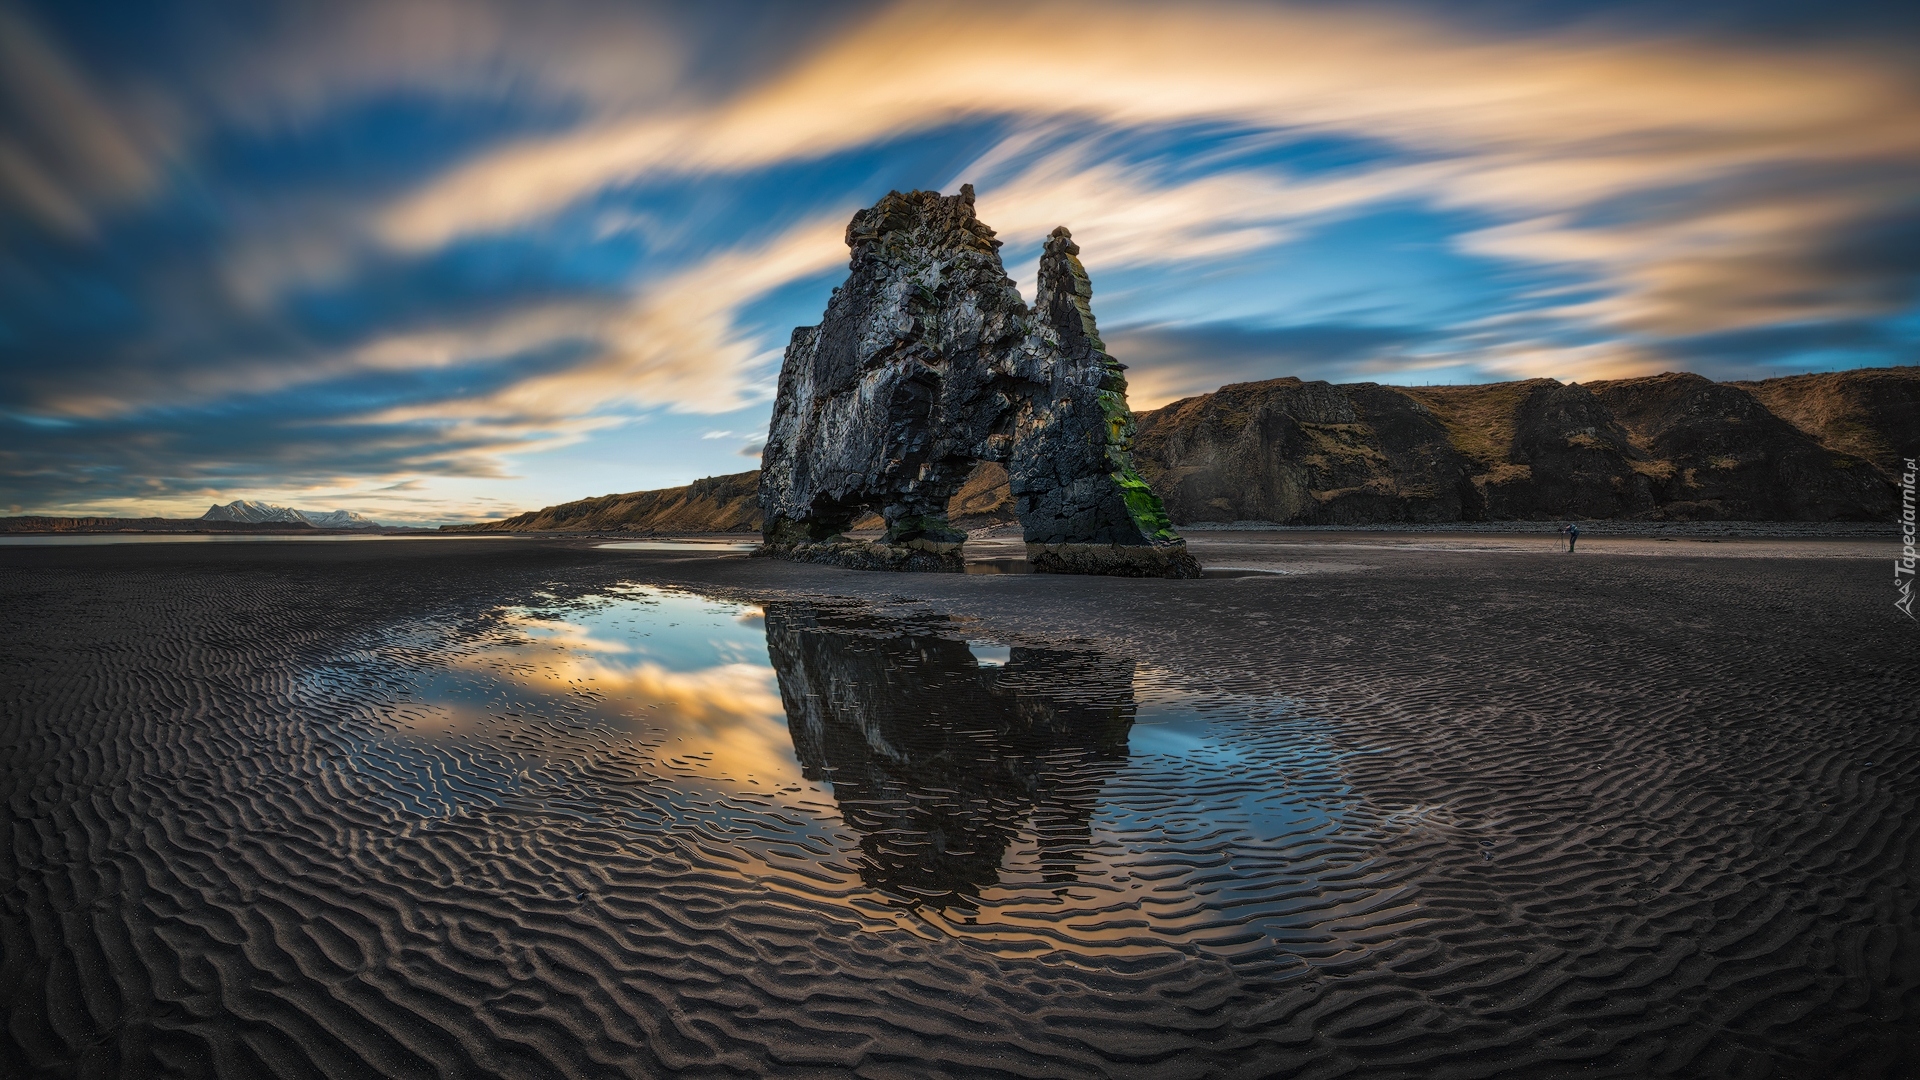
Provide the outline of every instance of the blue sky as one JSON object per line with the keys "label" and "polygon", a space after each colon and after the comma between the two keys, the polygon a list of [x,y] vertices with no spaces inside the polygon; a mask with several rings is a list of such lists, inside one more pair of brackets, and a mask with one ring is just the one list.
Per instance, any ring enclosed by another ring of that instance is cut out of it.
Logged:
{"label": "blue sky", "polygon": [[980,216],[1001,233],[1009,271],[1029,291],[1040,239],[1064,223],[1082,245],[1107,343],[1130,368],[1136,409],[1239,381],[1286,376],[1397,383],[1604,378],[1679,369],[1734,379],[1920,360],[1920,23],[1891,4],[1582,4],[709,4],[406,2],[102,4],[0,4],[0,512],[198,515],[209,503],[248,498],[414,524],[469,520],[753,467],[790,328],[815,321],[845,268],[844,222],[890,189],[977,187]]}

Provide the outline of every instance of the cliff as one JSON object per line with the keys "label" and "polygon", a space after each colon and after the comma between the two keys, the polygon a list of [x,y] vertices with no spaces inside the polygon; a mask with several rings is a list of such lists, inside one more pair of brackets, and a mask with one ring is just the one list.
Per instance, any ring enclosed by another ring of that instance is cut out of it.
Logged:
{"label": "cliff", "polygon": [[[762,523],[757,501],[758,469],[746,472],[702,479],[682,487],[609,495],[561,504],[494,522],[442,526],[442,531],[458,532],[623,531],[678,533],[759,532]],[[1006,469],[996,463],[980,463],[948,504],[953,523],[965,528],[1011,523],[1014,519]],[[883,520],[876,513],[852,524],[859,529],[884,529]]]}
{"label": "cliff", "polygon": [[467,525],[443,526],[443,531],[524,532],[547,531],[758,532],[761,524],[758,506],[758,469],[746,472],[701,479],[682,487],[609,495],[552,506],[499,521]]}
{"label": "cliff", "polygon": [[1902,456],[1920,454],[1920,367],[1896,367],[1791,376],[1756,382],[1740,382],[1728,384],[1746,391],[1775,415],[1795,426],[1832,451],[1869,460],[1889,477],[1900,473]]}
{"label": "cliff", "polygon": [[[1920,366],[1792,376],[1756,382],[1717,383],[1686,373],[1571,385],[1545,379],[1470,386],[1400,387],[1280,379],[1235,385],[1139,414],[1133,461],[1161,494],[1175,523],[1263,521],[1297,524],[1347,524],[1584,518],[1690,520],[1892,521],[1901,455],[1920,452]],[[629,529],[697,532],[758,530],[752,471],[679,488],[584,500],[474,529]],[[1003,466],[983,461],[948,502],[949,518],[961,528],[1012,522],[1014,502]],[[694,497],[722,485],[731,498]],[[855,527],[884,527],[876,514]]]}
{"label": "cliff", "polygon": [[1912,447],[1920,369],[1901,368],[1724,385],[1687,373],[1569,385],[1546,379],[1475,386],[1391,387],[1368,383],[1340,385],[1289,378],[1229,386],[1140,415],[1136,458],[1178,522],[1256,520],[1298,525],[1581,518],[1834,521],[1891,519],[1896,498],[1889,469],[1898,446]]}

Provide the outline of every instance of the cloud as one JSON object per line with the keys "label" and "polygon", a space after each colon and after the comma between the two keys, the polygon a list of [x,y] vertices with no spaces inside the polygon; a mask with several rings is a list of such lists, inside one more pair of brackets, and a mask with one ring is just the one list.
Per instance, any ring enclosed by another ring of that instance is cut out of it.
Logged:
{"label": "cloud", "polygon": [[23,213],[62,233],[85,236],[95,231],[95,206],[125,201],[149,191],[157,181],[169,139],[160,132],[129,124],[26,15],[0,2],[0,207]]}
{"label": "cloud", "polygon": [[1128,365],[1129,403],[1138,411],[1154,409],[1183,397],[1211,392],[1224,384],[1293,376],[1311,380],[1354,381],[1404,367],[1409,351],[1431,338],[1431,332],[1409,327],[1322,324],[1269,328],[1224,324],[1145,326],[1106,331],[1103,336],[1111,353]]}
{"label": "cloud", "polygon": [[664,8],[636,4],[554,3],[537,7],[487,0],[333,0],[325,4],[264,4],[266,33],[244,38],[214,38],[205,43],[209,61],[197,71],[197,90],[226,120],[260,128],[296,123],[356,100],[410,89],[445,97],[535,100],[598,112],[649,107],[673,95],[684,83],[690,43]]}
{"label": "cloud", "polygon": [[1877,207],[1856,181],[1834,177],[1826,192],[1770,192],[1745,199],[1732,192],[1690,201],[1685,211],[1623,223],[1587,224],[1570,215],[1543,216],[1473,233],[1462,239],[1465,249],[1494,256],[1582,267],[1598,272],[1612,289],[1604,298],[1552,310],[1561,317],[1658,337],[1729,331],[1783,322],[1851,318],[1897,310],[1913,302],[1920,264],[1894,237],[1917,239],[1914,211]]}
{"label": "cloud", "polygon": [[[717,252],[636,286],[627,298],[529,299],[420,328],[372,326],[358,338],[332,347],[229,317],[212,319],[184,338],[179,353],[158,352],[151,332],[79,363],[22,366],[9,371],[0,395],[0,490],[20,505],[45,507],[54,491],[66,507],[105,510],[247,494],[286,502],[306,489],[352,490],[362,477],[507,478],[504,459],[573,445],[651,408],[724,414],[763,397],[764,368],[778,356],[736,321],[739,309],[762,293],[845,260],[840,213]],[[383,519],[475,517],[470,499],[464,513],[434,514],[423,496],[418,516],[386,513]]]}
{"label": "cloud", "polygon": [[[561,135],[520,141],[461,166],[390,206],[377,228],[391,245],[428,248],[468,233],[519,228],[604,188],[647,178],[745,170],[820,156],[973,117],[1011,117],[1016,147],[1068,120],[1116,131],[1165,124],[1220,123],[1297,138],[1318,131],[1367,140],[1416,159],[1314,188],[1247,171],[1141,185],[1142,169],[1066,159],[1030,169],[1019,192],[982,192],[997,227],[1018,235],[1064,220],[1112,234],[1112,258],[1178,260],[1233,253],[1286,239],[1285,220],[1309,217],[1314,197],[1353,202],[1414,197],[1507,220],[1466,242],[1471,253],[1534,263],[1583,266],[1602,274],[1617,294],[1609,303],[1565,312],[1568,318],[1631,329],[1695,333],[1769,318],[1847,315],[1888,300],[1856,290],[1795,289],[1785,301],[1740,284],[1742,276],[1786,274],[1823,235],[1882,215],[1914,194],[1909,178],[1920,164],[1920,95],[1898,56],[1824,44],[1776,45],[1608,35],[1586,27],[1506,36],[1472,31],[1408,10],[1123,5],[966,8],[900,3],[748,91],[713,104],[593,123]],[[1782,181],[1731,213],[1712,214],[1726,190],[1762,175]],[[1880,178],[1857,184],[1841,180],[1864,171]]]}
{"label": "cloud", "polygon": [[1661,169],[1669,158],[1697,166],[1759,160],[1881,156],[1915,149],[1913,88],[1896,72],[1861,63],[1859,56],[1805,51],[1763,53],[1702,44],[1621,40],[1567,33],[1505,39],[1472,36],[1408,10],[1390,19],[1369,8],[1345,11],[1237,6],[1055,5],[972,8],[901,3],[750,92],[709,107],[530,140],[485,156],[395,206],[386,220],[390,240],[431,245],[466,230],[499,228],[545,214],[592,191],[649,174],[736,170],[835,151],[970,116],[1081,117],[1124,127],[1205,120],[1279,130],[1336,129],[1441,154],[1470,151],[1500,166],[1564,157],[1616,163],[1607,191]]}
{"label": "cloud", "polygon": [[[577,303],[532,303],[464,324],[452,322],[428,329],[376,332],[362,341],[331,349],[282,333],[275,342],[230,326],[228,340],[197,340],[197,353],[159,357],[150,346],[99,358],[87,368],[44,370],[12,381],[17,405],[42,418],[107,419],[154,411],[265,398],[286,391],[383,374],[404,376],[466,368],[495,369],[455,381],[464,387],[530,376],[556,348],[571,347],[574,354],[594,346],[594,327],[609,318],[606,304]],[[391,385],[394,393],[437,391],[402,378]]]}
{"label": "cloud", "polygon": [[1863,321],[1771,326],[1660,341],[1657,351],[1663,368],[1693,371],[1720,380],[1761,379],[1807,370],[1834,370],[1857,366],[1873,366],[1920,361],[1920,333],[1899,334],[1882,323]]}
{"label": "cloud", "polygon": [[[1914,305],[1920,274],[1920,90],[1907,54],[1832,36],[1681,31],[1651,6],[1634,19],[1535,18],[1525,27],[1451,7],[1127,4],[774,6],[749,18],[590,0],[537,9],[492,0],[262,4],[244,24],[168,16],[169,35],[93,27],[50,6],[35,20],[0,6],[0,470],[0,486],[26,506],[68,491],[77,502],[356,488],[406,477],[500,479],[535,452],[594,438],[659,409],[750,432],[753,419],[721,415],[764,406],[787,323],[814,319],[848,216],[890,185],[976,183],[982,215],[1023,259],[1053,225],[1068,224],[1085,249],[1109,346],[1130,365],[1136,407],[1274,374],[1385,381],[1446,366],[1454,377],[1630,375],[1679,365],[1726,373],[1914,356],[1914,341],[1886,325]],[[1472,283],[1439,301],[1404,305],[1387,264],[1416,241],[1432,249],[1410,292],[1451,273]],[[724,469],[745,439],[684,422],[685,453]],[[1432,236],[1378,238],[1416,215]],[[440,481],[380,498],[440,498]]]}
{"label": "cloud", "polygon": [[737,312],[744,304],[778,287],[829,268],[847,258],[841,216],[806,219],[769,240],[725,250],[647,286],[630,306],[606,319],[595,332],[596,352],[582,363],[514,382],[493,392],[428,404],[400,406],[369,415],[369,423],[456,422],[484,431],[560,421],[609,409],[666,407],[683,413],[728,413],[756,401],[750,374],[778,357],[737,321]]}
{"label": "cloud", "polygon": [[[1458,169],[1444,164],[1414,164],[1356,170],[1323,177],[1296,177],[1274,168],[1230,168],[1183,180],[1170,180],[1159,167],[1094,159],[1094,140],[1082,140],[1053,151],[989,184],[979,193],[979,214],[1009,241],[1037,242],[1062,223],[1068,224],[1094,267],[1162,265],[1222,260],[1278,245],[1292,238],[1304,222],[1319,222],[1386,200],[1412,197],[1437,185]],[[992,168],[991,155],[961,171],[969,179]]]}

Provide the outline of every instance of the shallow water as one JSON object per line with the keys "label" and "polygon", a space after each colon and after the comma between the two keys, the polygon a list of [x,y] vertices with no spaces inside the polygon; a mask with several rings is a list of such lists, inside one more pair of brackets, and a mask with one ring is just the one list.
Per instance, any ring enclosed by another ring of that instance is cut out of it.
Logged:
{"label": "shallow water", "polygon": [[595,544],[599,549],[674,552],[698,554],[746,553],[757,549],[760,545],[758,541],[734,541],[664,539],[636,541],[617,541]]}
{"label": "shallow water", "polygon": [[[880,622],[851,610],[791,603],[754,607],[638,587],[541,606],[505,606],[434,641],[404,641],[314,674],[316,687],[364,682],[372,668],[415,670],[406,690],[351,751],[363,774],[393,778],[382,798],[427,829],[453,828],[503,809],[574,818],[645,842],[725,850],[701,879],[706,901],[721,909],[748,893],[829,915],[1024,955],[1057,951],[1080,958],[1199,950],[1269,974],[1340,963],[1365,949],[1326,924],[1380,890],[1353,869],[1369,845],[1397,827],[1355,803],[1311,724],[1282,700],[1182,693],[1124,657],[965,640],[950,626]],[[555,848],[542,858],[592,876],[601,866],[591,854]]]}
{"label": "shallow water", "polygon": [[[410,894],[442,932],[414,944],[397,977],[416,993],[455,994],[466,973],[517,956],[508,983],[462,1007],[536,1010],[613,1061],[627,1054],[675,1071],[737,1055],[747,1072],[799,1062],[835,1068],[903,1053],[949,1067],[1098,1075],[1197,1047],[1231,1050],[1219,1026],[1273,1005],[1278,987],[1307,996],[1367,957],[1381,925],[1402,916],[1404,864],[1371,866],[1373,851],[1419,825],[1418,815],[1379,813],[1355,796],[1313,721],[1279,698],[1181,691],[1162,673],[1110,654],[971,639],[950,624],[882,622],[852,609],[800,602],[751,607],[643,586],[566,599],[539,597],[452,625],[417,626],[310,674],[304,696],[360,702],[324,735],[364,814],[379,818],[382,887]],[[687,1046],[632,1027],[686,1024]]]}

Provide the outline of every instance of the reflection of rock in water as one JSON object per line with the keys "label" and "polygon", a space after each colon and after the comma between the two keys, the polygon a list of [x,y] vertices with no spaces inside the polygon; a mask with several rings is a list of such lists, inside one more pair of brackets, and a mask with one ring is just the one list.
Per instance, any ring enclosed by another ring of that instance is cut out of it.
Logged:
{"label": "reflection of rock in water", "polygon": [[1071,881],[1090,841],[1090,820],[1101,785],[1125,758],[1134,711],[1131,661],[1088,653],[1015,648],[1005,666],[982,666],[963,641],[894,631],[806,606],[774,604],[767,607],[767,637],[797,755],[807,778],[829,780],[845,820],[861,837],[863,876],[871,886],[916,902],[970,907],[980,890],[997,882],[1003,854],[1029,822],[1039,839],[1043,875],[1050,881]]}

